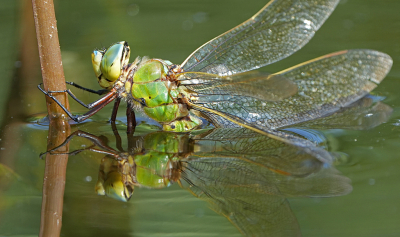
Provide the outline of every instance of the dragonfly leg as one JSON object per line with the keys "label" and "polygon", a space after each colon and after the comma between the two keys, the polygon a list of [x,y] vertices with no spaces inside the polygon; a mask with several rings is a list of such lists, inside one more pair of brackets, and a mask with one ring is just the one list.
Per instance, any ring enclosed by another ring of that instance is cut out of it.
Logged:
{"label": "dragonfly leg", "polygon": [[[60,91],[47,91],[47,92],[43,89],[41,87],[42,83],[41,82],[38,86],[39,90],[41,90],[43,93],[57,102],[55,98],[50,94],[57,93],[68,93],[71,97],[72,98],[84,107],[88,109],[92,109],[93,108],[103,101],[106,96],[92,103],[88,104],[86,104],[77,98],[69,89]],[[109,93],[113,91],[113,90],[109,91],[107,92]]]}
{"label": "dragonfly leg", "polygon": [[133,133],[136,126],[136,123],[135,112],[134,112],[132,104],[129,102],[128,103],[126,112],[127,120],[127,132],[128,134],[132,134]]}
{"label": "dragonfly leg", "polygon": [[115,123],[117,115],[117,113],[120,103],[121,99],[118,97],[117,97],[114,104],[112,114],[110,120],[111,125],[112,129],[113,132],[115,137],[116,137],[116,141],[117,147],[120,151],[123,151],[122,147],[121,143],[122,144],[121,138],[119,134]]}
{"label": "dragonfly leg", "polygon": [[[115,92],[111,93],[110,93],[101,99],[105,99],[100,103],[96,104],[98,105],[86,113],[82,115],[76,116],[78,115],[72,115],[72,117],[67,113],[70,117],[72,119],[76,122],[81,122],[87,119],[96,113],[103,108],[112,101],[117,98],[117,94]],[[70,113],[69,110],[68,112]]]}
{"label": "dragonfly leg", "polygon": [[84,87],[77,84],[73,82],[67,82],[65,83],[73,86],[79,89],[92,93],[100,95],[106,94],[109,90],[105,89],[98,90],[94,90],[87,88]]}
{"label": "dragonfly leg", "polygon": [[116,126],[115,122],[113,122],[111,121],[112,130],[114,135],[116,139],[116,146],[118,150],[122,152],[124,151],[122,147],[122,140],[118,132],[118,130]]}
{"label": "dragonfly leg", "polygon": [[[116,98],[117,98],[117,94],[115,89],[113,89],[106,94],[105,96],[94,102],[87,105],[82,102],[75,97],[69,90],[63,91],[53,91],[47,92],[43,89],[41,87],[42,83],[38,85],[39,90],[41,90],[45,95],[49,97],[61,107],[70,118],[74,121],[78,123],[83,121],[92,116],[106,105]],[[79,115],[74,115],[59,102],[51,93],[64,93],[67,92],[72,98],[85,107],[91,110],[86,113],[83,115],[77,116]]]}
{"label": "dragonfly leg", "polygon": [[117,115],[117,113],[120,103],[121,99],[120,98],[116,98],[112,112],[112,113],[111,117],[110,122],[115,124],[116,119]]}

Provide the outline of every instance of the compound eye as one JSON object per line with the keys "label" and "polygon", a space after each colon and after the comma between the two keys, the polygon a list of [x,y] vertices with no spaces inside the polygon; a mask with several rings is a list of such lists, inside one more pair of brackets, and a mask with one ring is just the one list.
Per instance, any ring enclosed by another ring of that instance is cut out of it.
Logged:
{"label": "compound eye", "polygon": [[117,43],[108,48],[104,54],[104,55],[101,61],[100,68],[103,75],[107,80],[112,82],[117,80],[119,77],[121,73],[122,66],[122,62],[124,45]]}
{"label": "compound eye", "polygon": [[122,174],[117,171],[114,171],[107,174],[107,178],[104,183],[105,194],[108,196],[113,198],[124,202],[128,201],[130,197],[127,196],[125,192],[126,187],[122,179]]}
{"label": "compound eye", "polygon": [[97,50],[93,51],[93,52],[91,56],[92,58],[92,64],[96,77],[99,78],[101,74],[100,64],[102,60],[104,53],[104,51],[100,51]]}

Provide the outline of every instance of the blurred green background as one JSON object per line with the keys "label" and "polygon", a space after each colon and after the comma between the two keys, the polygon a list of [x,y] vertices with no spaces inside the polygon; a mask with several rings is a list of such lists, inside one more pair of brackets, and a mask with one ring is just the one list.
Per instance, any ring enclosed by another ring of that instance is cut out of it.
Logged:
{"label": "blurred green background", "polygon": [[[306,46],[291,57],[262,69],[272,73],[319,56],[345,49],[364,48],[373,49],[387,53],[393,58],[394,66],[387,77],[372,94],[385,97],[384,102],[395,110],[387,123],[366,131],[346,131],[342,130],[326,131],[335,138],[336,149],[349,155],[348,160],[337,167],[343,174],[352,180],[353,192],[346,196],[333,198],[289,199],[290,205],[299,223],[303,236],[398,236],[400,232],[400,158],[400,99],[399,94],[400,80],[400,0],[342,0],[332,15]],[[166,59],[178,64],[203,43],[248,19],[268,2],[257,0],[242,1],[236,0],[164,0],[64,1],[55,1],[56,13],[61,48],[66,79],[91,88],[99,88],[92,69],[90,55],[93,49],[107,47],[114,42],[127,40],[132,49],[131,57],[142,56]],[[46,110],[44,97],[36,88],[41,78],[32,18],[28,0],[13,1],[0,0],[0,38],[2,49],[0,53],[0,74],[2,78],[0,93],[0,236],[37,236],[39,231],[44,160],[38,158],[39,153],[46,150],[47,127],[27,122],[29,118],[41,117]],[[239,232],[223,217],[210,210],[205,203],[175,185],[167,189],[159,190],[138,189],[128,204],[95,195],[94,188],[101,155],[88,153],[83,156],[69,158],[65,193],[62,236],[240,236]],[[107,106],[93,120],[105,121],[110,117],[111,106]],[[85,92],[76,92],[77,96],[88,102],[98,98]],[[87,129],[97,129],[101,134],[101,121],[92,125],[81,125]],[[71,103],[72,112],[84,111],[77,103]]]}

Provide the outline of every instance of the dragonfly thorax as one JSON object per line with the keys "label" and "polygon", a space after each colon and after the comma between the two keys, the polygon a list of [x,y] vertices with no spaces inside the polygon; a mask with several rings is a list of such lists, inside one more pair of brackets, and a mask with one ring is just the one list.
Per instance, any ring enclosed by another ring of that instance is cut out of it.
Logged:
{"label": "dragonfly thorax", "polygon": [[144,59],[138,66],[132,77],[132,84],[130,88],[130,92],[134,100],[142,102],[144,112],[151,118],[161,123],[168,123],[183,117],[188,116],[189,112],[186,104],[179,102],[180,90],[176,83],[167,77],[169,69],[169,63],[158,59]]}

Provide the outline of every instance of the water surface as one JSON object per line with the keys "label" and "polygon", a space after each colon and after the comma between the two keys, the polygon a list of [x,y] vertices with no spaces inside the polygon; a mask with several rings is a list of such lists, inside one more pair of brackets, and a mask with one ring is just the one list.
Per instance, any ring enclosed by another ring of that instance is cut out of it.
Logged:
{"label": "water surface", "polygon": [[[345,154],[335,167],[342,176],[351,180],[352,192],[344,196],[325,198],[284,197],[303,236],[396,236],[400,233],[399,172],[400,99],[398,94],[400,71],[398,64],[400,57],[400,21],[398,13],[400,2],[395,0],[380,1],[366,0],[342,0],[332,15],[309,43],[301,50],[285,60],[262,69],[272,73],[316,57],[344,49],[367,48],[385,52],[393,58],[394,64],[388,76],[373,92],[374,96],[383,98],[383,102],[394,110],[385,123],[365,129],[346,129],[328,128],[320,129],[328,141],[328,149]],[[265,5],[267,1],[170,1],[136,1],[121,0],[112,2],[106,1],[56,1],[56,13],[66,79],[93,88],[98,88],[91,66],[90,53],[95,48],[107,47],[115,41],[128,40],[132,50],[132,59],[137,55],[166,59],[179,64],[194,50],[203,43],[246,20]],[[36,236],[39,232],[43,177],[45,161],[38,158],[40,153],[46,151],[47,127],[28,122],[43,117],[46,109],[44,97],[35,87],[40,81],[40,73],[33,32],[26,31],[21,32],[26,14],[16,2],[4,1],[0,8],[1,13],[1,36],[4,48],[0,55],[3,84],[1,88],[0,173],[0,236]],[[210,209],[208,203],[175,184],[165,189],[155,190],[143,188],[136,189],[130,201],[125,203],[110,198],[97,195],[94,190],[102,155],[91,152],[85,152],[75,156],[71,156],[68,161],[61,236],[241,236],[240,232],[224,217]],[[73,127],[99,135],[104,134],[110,141],[110,146],[116,146],[107,120],[112,112],[109,105],[89,122]],[[97,97],[84,92],[75,93],[85,101],[93,101]],[[71,103],[72,112],[85,112],[77,103]],[[123,135],[124,110],[117,117],[121,120],[120,131]],[[157,131],[156,127],[143,125],[146,132]],[[71,143],[71,149],[79,149],[81,142]],[[24,26],[32,30],[32,25]]]}

